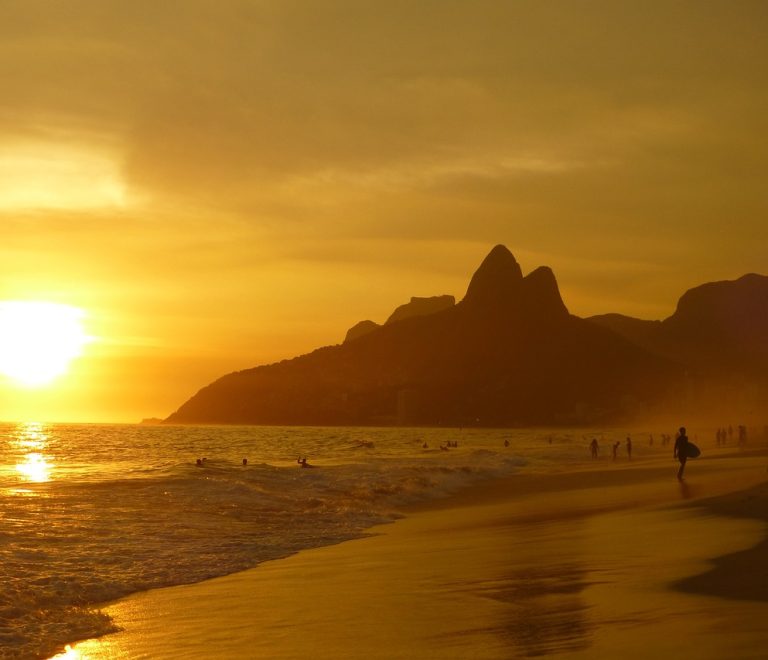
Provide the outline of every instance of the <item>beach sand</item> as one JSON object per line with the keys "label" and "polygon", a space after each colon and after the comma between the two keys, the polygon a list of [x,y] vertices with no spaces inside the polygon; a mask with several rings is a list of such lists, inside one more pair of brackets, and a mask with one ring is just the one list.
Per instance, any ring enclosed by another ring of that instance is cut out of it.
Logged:
{"label": "beach sand", "polygon": [[411,511],[396,523],[375,528],[369,537],[300,553],[244,572],[198,584],[140,593],[104,607],[123,632],[74,645],[67,658],[508,658],[542,656],[585,658],[764,658],[768,644],[766,589],[768,490],[765,453],[708,456],[688,464],[686,482],[679,484],[671,457],[637,463],[585,465],[578,471],[558,474],[513,476]]}

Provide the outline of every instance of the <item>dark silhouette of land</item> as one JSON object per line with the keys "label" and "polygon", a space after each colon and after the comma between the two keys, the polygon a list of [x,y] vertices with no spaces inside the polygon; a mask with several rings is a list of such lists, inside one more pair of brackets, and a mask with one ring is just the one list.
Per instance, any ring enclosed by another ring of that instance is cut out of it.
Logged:
{"label": "dark silhouette of land", "polygon": [[[449,308],[455,305],[455,298],[449,295],[429,297],[412,297],[409,303],[399,306],[390,316],[385,323],[386,325],[410,318],[432,314]],[[382,326],[369,319],[358,323],[347,331],[345,342],[351,341],[374,331]]]}
{"label": "dark silhouette of land", "polygon": [[[679,377],[722,336],[723,328],[710,326],[709,319],[723,313],[740,328],[726,328],[734,334],[732,353],[725,353],[727,366],[744,376],[738,364],[752,363],[745,354],[733,364],[728,358],[740,351],[767,351],[758,329],[749,326],[756,317],[764,324],[768,309],[768,297],[764,296],[765,276],[745,276],[750,289],[732,298],[725,283],[708,284],[684,294],[675,316],[662,322],[643,321],[612,315],[582,319],[570,314],[562,300],[554,274],[543,266],[525,276],[508,248],[498,245],[490,252],[472,278],[465,296],[457,305],[450,296],[415,299],[398,309],[383,326],[367,320],[351,329],[342,345],[326,347],[293,359],[228,374],[199,391],[166,420],[172,423],[345,424],[395,424],[508,426],[542,424],[570,425],[635,419],[659,411],[676,412],[691,400],[691,387]],[[716,308],[711,310],[710,287],[715,287]],[[751,338],[745,349],[742,338]]]}
{"label": "dark silhouette of land", "polygon": [[764,374],[768,363],[768,277],[750,273],[736,280],[707,283],[687,291],[679,300],[675,314],[662,321],[646,321],[617,314],[594,316],[587,319],[610,329],[651,352],[677,360],[695,372],[724,378],[733,372],[740,376],[752,373]]}
{"label": "dark silhouette of land", "polygon": [[678,380],[679,405],[687,412],[697,413],[738,411],[744,415],[763,410],[768,406],[768,277],[756,274],[747,274],[736,280],[707,283],[689,290],[680,298],[675,313],[664,321],[645,321],[617,314],[594,316],[588,320],[611,330],[651,353],[679,362],[682,367]]}

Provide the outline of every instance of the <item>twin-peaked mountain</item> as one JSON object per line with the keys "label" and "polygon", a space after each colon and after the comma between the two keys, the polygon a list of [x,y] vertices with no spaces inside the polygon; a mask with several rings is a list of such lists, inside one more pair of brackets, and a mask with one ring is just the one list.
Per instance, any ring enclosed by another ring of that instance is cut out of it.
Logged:
{"label": "twin-peaked mountain", "polygon": [[413,299],[397,318],[380,326],[368,321],[365,328],[339,345],[322,348],[291,360],[231,373],[202,389],[166,420],[175,423],[329,424],[509,425],[574,424],[625,419],[680,402],[680,380],[685,369],[673,352],[662,354],[649,341],[645,344],[600,323],[575,317],[565,308],[552,270],[543,266],[525,276],[507,247],[495,246],[472,277],[465,297],[456,305],[451,298]]}

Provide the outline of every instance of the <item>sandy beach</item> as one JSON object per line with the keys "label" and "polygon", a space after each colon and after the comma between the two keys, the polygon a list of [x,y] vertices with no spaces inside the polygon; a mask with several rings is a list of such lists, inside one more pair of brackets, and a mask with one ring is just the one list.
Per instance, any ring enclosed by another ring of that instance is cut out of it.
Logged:
{"label": "sandy beach", "polygon": [[193,585],[160,589],[135,595],[104,607],[123,631],[74,645],[64,658],[500,658],[546,656],[582,658],[753,658],[764,657],[768,636],[764,623],[768,610],[766,582],[768,489],[766,452],[714,454],[689,463],[686,482],[675,480],[676,465],[669,456],[634,462],[587,464],[570,473],[512,476],[411,511],[396,523],[375,528],[367,538],[307,551],[236,574]]}

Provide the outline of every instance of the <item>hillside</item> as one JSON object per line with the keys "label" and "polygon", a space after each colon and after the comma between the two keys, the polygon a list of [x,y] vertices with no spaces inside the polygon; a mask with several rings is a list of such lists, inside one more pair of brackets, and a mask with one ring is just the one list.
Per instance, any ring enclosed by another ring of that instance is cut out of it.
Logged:
{"label": "hillside", "polygon": [[678,366],[672,360],[653,354],[611,330],[568,313],[551,270],[544,266],[523,277],[520,266],[505,246],[495,246],[472,277],[463,301],[444,309],[385,324],[341,345],[322,348],[294,359],[228,374],[201,390],[166,420],[174,423],[495,425],[574,424],[630,418],[662,405],[668,394],[664,383],[672,383]]}
{"label": "hillside", "polygon": [[662,321],[645,321],[615,314],[590,317],[590,321],[610,329],[649,351],[679,360],[693,373],[703,375],[733,375],[739,378],[768,379],[768,277],[749,273],[736,280],[707,283],[689,290],[679,300],[675,313]]}

